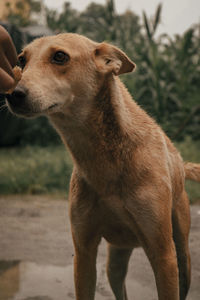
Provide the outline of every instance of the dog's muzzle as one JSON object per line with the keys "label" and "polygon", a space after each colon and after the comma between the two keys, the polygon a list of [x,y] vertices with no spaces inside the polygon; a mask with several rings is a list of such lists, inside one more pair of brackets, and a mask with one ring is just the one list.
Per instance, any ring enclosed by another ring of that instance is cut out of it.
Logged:
{"label": "dog's muzzle", "polygon": [[25,106],[26,102],[26,100],[28,92],[24,87],[19,87],[21,86],[17,87],[16,87],[12,94],[6,94],[6,98],[8,102],[11,106],[13,108],[19,108]]}
{"label": "dog's muzzle", "polygon": [[12,112],[18,115],[28,117],[32,117],[34,113],[33,107],[32,106],[28,100],[28,89],[25,89],[27,88],[21,86],[17,86],[13,92],[11,93],[13,94],[6,94],[6,98],[8,106],[8,107],[11,111]]}

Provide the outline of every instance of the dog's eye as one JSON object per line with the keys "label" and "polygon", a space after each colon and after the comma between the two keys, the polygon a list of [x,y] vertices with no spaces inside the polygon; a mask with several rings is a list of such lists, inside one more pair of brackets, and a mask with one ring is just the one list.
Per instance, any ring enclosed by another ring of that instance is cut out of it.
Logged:
{"label": "dog's eye", "polygon": [[22,69],[25,67],[26,63],[26,58],[24,56],[20,56],[18,59],[19,65]]}
{"label": "dog's eye", "polygon": [[59,64],[63,64],[69,60],[69,55],[61,51],[57,51],[54,55],[52,61],[54,63]]}

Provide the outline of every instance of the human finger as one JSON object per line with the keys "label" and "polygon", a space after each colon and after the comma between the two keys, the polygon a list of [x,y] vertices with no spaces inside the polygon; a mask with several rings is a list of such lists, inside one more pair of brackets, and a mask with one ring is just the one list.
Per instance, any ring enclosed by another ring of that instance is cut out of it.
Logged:
{"label": "human finger", "polygon": [[0,67],[0,93],[4,93],[8,91],[10,89],[15,85],[15,81],[13,77],[12,77],[6,72],[2,69]]}
{"label": "human finger", "polygon": [[15,47],[11,38],[8,32],[1,26],[0,27],[0,54],[2,54],[4,53],[12,67],[14,67],[16,65],[17,61],[17,53]]}

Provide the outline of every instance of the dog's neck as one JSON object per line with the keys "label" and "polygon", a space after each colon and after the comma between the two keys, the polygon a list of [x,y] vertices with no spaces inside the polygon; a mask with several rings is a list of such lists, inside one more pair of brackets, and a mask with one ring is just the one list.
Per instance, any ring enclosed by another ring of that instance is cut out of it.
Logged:
{"label": "dog's neck", "polygon": [[[118,78],[112,77],[103,84],[97,95],[90,104],[90,108],[83,117],[75,112],[74,115],[69,117],[65,112],[53,115],[50,118],[60,135],[63,141],[71,153],[75,164],[78,168],[84,172],[87,170],[92,175],[94,169],[97,172],[101,173],[101,168],[105,168],[105,166],[111,170],[113,165],[117,166],[120,154],[123,151],[129,151],[126,149],[126,144],[130,145],[129,136],[129,131],[134,118],[133,113],[135,108],[135,114],[137,114],[138,107],[132,100],[127,90]],[[135,138],[135,144],[139,144],[137,140],[139,138],[136,131]],[[134,105],[133,111],[130,111],[129,105]]]}

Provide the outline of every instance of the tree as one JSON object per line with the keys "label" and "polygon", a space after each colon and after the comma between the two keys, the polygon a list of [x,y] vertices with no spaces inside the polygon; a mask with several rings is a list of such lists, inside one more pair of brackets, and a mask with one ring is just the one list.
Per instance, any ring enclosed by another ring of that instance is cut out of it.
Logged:
{"label": "tree", "polygon": [[17,0],[14,6],[9,2],[7,2],[7,9],[6,18],[8,22],[17,26],[23,27],[31,24],[32,22],[33,24],[32,18],[32,14],[35,13],[39,13],[41,9],[41,1],[39,0]]}
{"label": "tree", "polygon": [[112,0],[107,0],[105,5],[94,3],[89,4],[85,11],[80,14],[79,21],[79,25],[77,31],[78,33],[83,34],[92,39],[100,42],[105,40],[108,41],[115,41],[116,39],[116,28],[115,24],[116,20],[116,14],[115,10],[114,1]]}
{"label": "tree", "polygon": [[72,8],[70,2],[65,2],[63,6],[63,9],[61,13],[58,13],[56,10],[46,9],[46,12],[47,24],[49,27],[51,29],[58,32],[77,32],[80,22],[79,17],[80,19],[79,14],[76,10]]}

